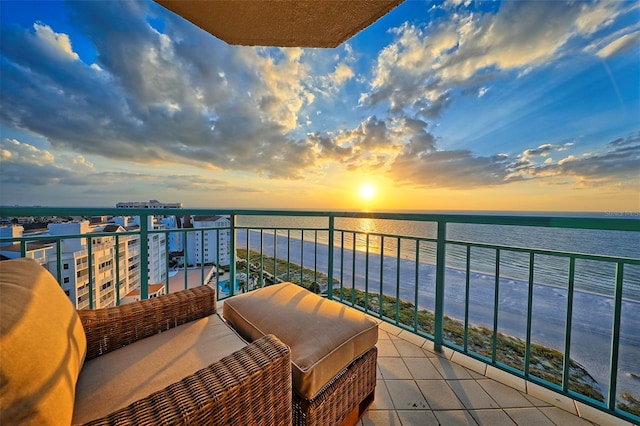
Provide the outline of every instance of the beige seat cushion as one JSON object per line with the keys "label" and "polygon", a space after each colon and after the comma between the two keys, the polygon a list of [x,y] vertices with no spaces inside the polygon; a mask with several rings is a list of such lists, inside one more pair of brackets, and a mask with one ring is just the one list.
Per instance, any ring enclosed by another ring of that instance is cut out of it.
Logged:
{"label": "beige seat cushion", "polygon": [[304,398],[311,399],[332,379],[349,364],[376,344],[378,335],[377,323],[356,310],[334,301],[327,300],[292,283],[284,283],[270,286],[225,300],[223,311],[224,318],[248,341],[253,341],[267,334],[273,334],[291,347],[293,388]]}
{"label": "beige seat cushion", "polygon": [[71,422],[76,382],[86,354],[86,337],[79,318],[71,302],[52,275],[31,258],[0,261],[0,423],[8,425],[22,424],[29,425],[67,425]]}
{"label": "beige seat cushion", "polygon": [[73,423],[81,423],[107,415],[173,383],[177,382],[201,369],[242,348],[247,344],[216,314],[188,323],[153,336],[140,340],[135,343],[86,362],[78,380]]}

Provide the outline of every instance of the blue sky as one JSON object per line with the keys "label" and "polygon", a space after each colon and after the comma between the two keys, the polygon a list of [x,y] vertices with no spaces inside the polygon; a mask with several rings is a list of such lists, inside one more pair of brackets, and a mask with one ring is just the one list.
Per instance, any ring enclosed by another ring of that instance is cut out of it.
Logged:
{"label": "blue sky", "polygon": [[[345,209],[640,211],[640,7],[637,2],[555,1],[474,2],[465,0],[407,1],[336,49],[290,49],[230,46],[150,1],[32,2],[0,1],[1,32],[0,177],[2,204],[110,206],[119,201],[156,199],[182,202],[191,207],[316,208]],[[364,184],[376,189],[365,199],[357,195]]]}

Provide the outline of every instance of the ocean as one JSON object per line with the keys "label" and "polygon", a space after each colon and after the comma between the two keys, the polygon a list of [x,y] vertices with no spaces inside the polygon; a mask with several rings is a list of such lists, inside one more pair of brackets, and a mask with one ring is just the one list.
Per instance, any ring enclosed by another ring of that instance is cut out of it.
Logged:
{"label": "ocean", "polygon": [[[416,245],[415,240],[398,237],[436,238],[436,224],[393,220],[336,218],[335,227],[346,232],[334,234],[334,278],[341,280],[344,286],[362,289],[367,278],[370,291],[379,293],[381,280],[384,294],[394,296],[399,284],[401,299],[414,303],[416,280],[416,251],[418,255],[418,309],[434,310],[436,243],[423,241]],[[606,396],[608,387],[609,359],[613,321],[613,297],[615,285],[615,265],[608,262],[577,259],[575,266],[575,287],[571,320],[571,357],[582,365],[599,383],[601,392]],[[447,229],[448,240],[633,258],[640,258],[640,237],[633,232],[468,224],[450,224]],[[263,232],[250,232],[250,249],[260,251],[261,246],[265,255],[284,259],[324,273],[328,272],[328,232],[309,228],[327,228],[327,218],[283,218],[239,217],[238,226],[259,227],[269,225]],[[565,343],[564,333],[567,317],[569,262],[567,258],[550,255],[536,255],[534,279],[532,323],[532,342],[563,351]],[[640,380],[632,375],[640,375],[640,266],[626,265],[624,272],[622,313],[617,391],[640,395]],[[526,335],[526,325],[529,255],[501,250],[499,266],[498,331],[524,339]],[[469,301],[470,324],[492,328],[494,320],[496,250],[472,247]],[[446,248],[445,297],[444,315],[460,320],[464,319],[466,268],[466,247],[449,243]],[[247,231],[239,230],[237,234],[237,247],[246,248]],[[303,247],[301,230],[279,231],[275,245],[273,228],[305,228]]]}

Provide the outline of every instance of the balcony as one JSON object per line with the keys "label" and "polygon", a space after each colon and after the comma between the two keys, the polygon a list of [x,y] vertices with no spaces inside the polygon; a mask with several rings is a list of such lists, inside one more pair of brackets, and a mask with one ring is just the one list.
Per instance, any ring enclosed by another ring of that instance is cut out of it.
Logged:
{"label": "balcony", "polygon": [[[142,298],[148,298],[150,281],[148,237],[158,234],[165,235],[164,266],[166,291],[209,283],[216,285],[219,304],[227,297],[277,282],[290,281],[362,311],[380,322],[378,377],[375,401],[362,419],[361,424],[627,424],[640,422],[637,401],[640,394],[640,257],[638,248],[640,221],[628,218],[593,218],[333,212],[178,209],[0,208],[1,217],[34,216],[141,216],[139,228],[122,232],[75,235],[35,235],[0,239],[0,245],[11,243],[13,251],[0,250],[13,256],[29,256],[31,243],[46,241],[56,249],[46,266],[61,281],[62,240],[85,238],[88,253],[89,307],[108,302],[98,301],[92,238],[113,236],[115,295],[119,295],[125,271],[120,261],[131,254],[123,251],[122,242],[134,235],[139,241],[140,264],[135,273]],[[149,229],[147,217],[182,216],[186,215],[217,215],[229,217],[229,226],[207,228]],[[172,271],[169,260],[172,241],[183,240],[182,255],[191,268]],[[205,252],[205,232],[212,232],[210,251],[216,254],[213,265],[189,256]],[[230,263],[221,264],[223,245],[219,233],[229,231]]]}

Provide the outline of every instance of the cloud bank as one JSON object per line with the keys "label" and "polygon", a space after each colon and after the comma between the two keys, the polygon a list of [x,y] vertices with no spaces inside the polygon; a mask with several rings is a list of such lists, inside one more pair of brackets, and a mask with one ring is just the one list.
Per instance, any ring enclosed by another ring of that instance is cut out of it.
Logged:
{"label": "cloud bank", "polygon": [[[605,58],[626,53],[639,40],[637,25],[609,34],[599,35],[633,7],[623,2],[508,2],[486,14],[469,11],[470,2],[455,0],[441,6],[452,18],[420,24],[406,23],[390,31],[393,41],[380,50],[370,70],[358,69],[356,56],[349,44],[325,57],[321,73],[313,61],[318,55],[311,50],[231,47],[149,2],[69,2],[71,23],[94,45],[95,61],[87,62],[74,50],[73,39],[42,22],[27,28],[3,24],[0,34],[2,41],[0,122],[7,127],[26,130],[47,139],[53,149],[78,154],[67,162],[47,151],[14,139],[2,140],[2,182],[27,185],[81,185],[151,179],[156,177],[96,170],[86,156],[149,164],[183,164],[215,171],[242,171],[269,178],[298,179],[322,175],[329,165],[338,164],[349,170],[370,170],[410,186],[456,188],[502,185],[529,179],[571,178],[580,185],[604,185],[637,179],[638,137],[620,134],[622,142],[585,154],[577,153],[578,143],[541,144],[525,150],[482,156],[469,149],[450,149],[436,135],[437,120],[456,101],[471,91],[478,97],[488,96],[491,82],[508,75],[523,76],[577,51]],[[347,84],[364,80],[366,89],[350,99],[360,116],[357,122],[326,130],[305,132],[305,112],[312,111],[318,100],[348,97]],[[216,186],[228,183],[189,176],[166,178],[169,187],[183,181],[197,187]],[[164,24],[162,32],[150,25],[149,16],[159,16]]]}

